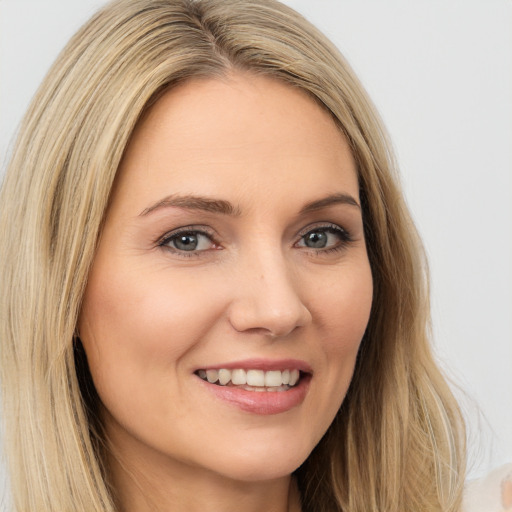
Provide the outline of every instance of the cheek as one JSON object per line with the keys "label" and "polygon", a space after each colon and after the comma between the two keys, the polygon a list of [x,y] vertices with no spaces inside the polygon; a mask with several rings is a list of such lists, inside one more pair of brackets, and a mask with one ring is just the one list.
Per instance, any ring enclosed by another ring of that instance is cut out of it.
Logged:
{"label": "cheek", "polygon": [[317,307],[314,314],[319,320],[324,373],[322,377],[326,387],[331,391],[322,393],[318,400],[319,410],[323,409],[330,416],[334,417],[343,400],[351,381],[360,344],[368,322],[372,303],[373,291],[372,278],[369,266],[365,264],[351,270],[351,272],[336,280],[332,280],[321,299],[317,299]]}
{"label": "cheek", "polygon": [[357,351],[369,320],[373,296],[373,284],[371,270],[368,263],[363,260],[361,264],[352,268],[346,272],[340,272],[340,277],[332,280],[325,288],[325,292],[317,297],[315,309],[315,316],[320,319],[319,322],[325,333],[325,348],[330,352],[351,353]]}
{"label": "cheek", "polygon": [[194,338],[194,333],[206,327],[208,317],[215,314],[215,302],[205,296],[194,282],[175,274],[170,278],[162,278],[162,274],[145,273],[143,278],[133,277],[135,272],[111,271],[105,270],[92,273],[85,296],[80,322],[80,332],[87,331],[103,345],[118,344],[126,348],[139,349],[149,355],[152,347],[156,349],[165,346],[171,351],[180,354],[180,341],[189,344],[189,338]]}
{"label": "cheek", "polygon": [[203,293],[198,281],[177,275],[162,278],[162,273],[145,272],[143,278],[137,277],[138,272],[112,266],[93,269],[85,296],[79,323],[79,330],[95,385],[102,399],[108,400],[108,395],[114,393],[129,393],[135,396],[144,393],[154,379],[161,380],[166,387],[179,369],[182,357],[199,343],[215,321],[222,309],[220,302]]}

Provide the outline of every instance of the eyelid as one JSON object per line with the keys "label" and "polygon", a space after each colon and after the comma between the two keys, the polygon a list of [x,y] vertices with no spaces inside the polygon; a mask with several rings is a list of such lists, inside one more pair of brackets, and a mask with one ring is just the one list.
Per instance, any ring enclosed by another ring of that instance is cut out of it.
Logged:
{"label": "eyelid", "polygon": [[331,222],[316,222],[305,227],[300,230],[297,235],[300,238],[304,237],[304,236],[312,231],[319,230],[330,230],[338,232],[344,234],[348,238],[352,239],[352,237],[349,230],[338,224]]}
{"label": "eyelid", "polygon": [[155,240],[155,244],[161,244],[166,241],[180,234],[185,233],[197,233],[202,234],[209,237],[209,238],[213,238],[214,236],[213,230],[201,225],[189,225],[187,226],[181,226],[178,228],[170,230],[166,232]]}
{"label": "eyelid", "polygon": [[[171,230],[156,239],[154,243],[155,247],[159,247],[179,256],[186,257],[197,257],[203,255],[213,249],[219,249],[221,248],[214,230],[207,226],[201,225],[187,225]],[[315,222],[301,229],[297,234],[298,240],[294,243],[294,247],[299,247],[317,253],[327,253],[333,251],[341,250],[346,247],[349,243],[353,242],[353,238],[350,232],[344,227],[332,222]],[[171,240],[183,234],[198,234],[208,238],[214,247],[209,249],[186,251],[167,245]],[[309,232],[316,231],[329,231],[337,234],[340,238],[339,242],[331,247],[321,248],[313,248],[302,245],[298,245]]]}
{"label": "eyelid", "polygon": [[[336,223],[328,222],[321,222],[317,223],[311,224],[302,229],[297,235],[299,238],[294,246],[305,250],[314,252],[315,254],[324,255],[334,252],[340,251],[346,248],[349,244],[353,242],[354,240],[350,232],[345,228]],[[298,245],[308,233],[315,232],[314,231],[335,232],[340,238],[339,242],[333,246],[322,248],[316,248],[308,247],[305,245]]]}
{"label": "eyelid", "polygon": [[158,238],[154,243],[155,246],[169,251],[180,256],[189,257],[199,256],[208,250],[188,251],[183,251],[166,244],[167,244],[173,239],[184,234],[197,234],[202,235],[208,238],[214,246],[219,245],[216,239],[215,231],[203,225],[200,226],[196,225],[190,225],[188,226],[183,226],[167,232]]}

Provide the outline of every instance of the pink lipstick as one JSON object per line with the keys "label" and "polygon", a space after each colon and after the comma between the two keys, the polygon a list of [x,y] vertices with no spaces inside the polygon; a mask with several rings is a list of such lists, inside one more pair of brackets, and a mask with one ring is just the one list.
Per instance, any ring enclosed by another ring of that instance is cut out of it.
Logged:
{"label": "pink lipstick", "polygon": [[220,399],[247,412],[263,415],[283,413],[299,405],[304,399],[307,393],[312,376],[311,366],[303,361],[292,359],[273,360],[263,359],[249,359],[241,361],[228,362],[216,365],[209,365],[199,369],[194,372],[204,383],[206,389]]}

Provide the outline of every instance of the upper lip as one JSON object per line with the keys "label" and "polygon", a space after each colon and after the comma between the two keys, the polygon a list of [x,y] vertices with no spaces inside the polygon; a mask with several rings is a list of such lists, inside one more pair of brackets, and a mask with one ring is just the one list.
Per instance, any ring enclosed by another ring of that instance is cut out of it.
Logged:
{"label": "upper lip", "polygon": [[305,373],[312,373],[312,368],[306,361],[291,358],[283,359],[271,359],[255,358],[253,359],[248,359],[221,363],[219,364],[209,364],[196,369],[208,370],[231,369],[254,369],[266,371],[276,370],[297,369]]}

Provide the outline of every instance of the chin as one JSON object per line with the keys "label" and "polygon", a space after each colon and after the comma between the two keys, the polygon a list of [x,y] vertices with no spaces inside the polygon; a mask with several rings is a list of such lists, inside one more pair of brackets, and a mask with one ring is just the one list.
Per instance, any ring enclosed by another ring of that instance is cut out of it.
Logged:
{"label": "chin", "polygon": [[282,445],[273,450],[271,446],[265,446],[258,449],[257,445],[253,445],[250,450],[233,452],[227,456],[222,457],[222,464],[218,465],[221,458],[216,458],[216,462],[214,471],[229,479],[247,482],[253,482],[273,480],[289,476],[305,461],[310,454],[312,450],[308,448],[286,447]]}

